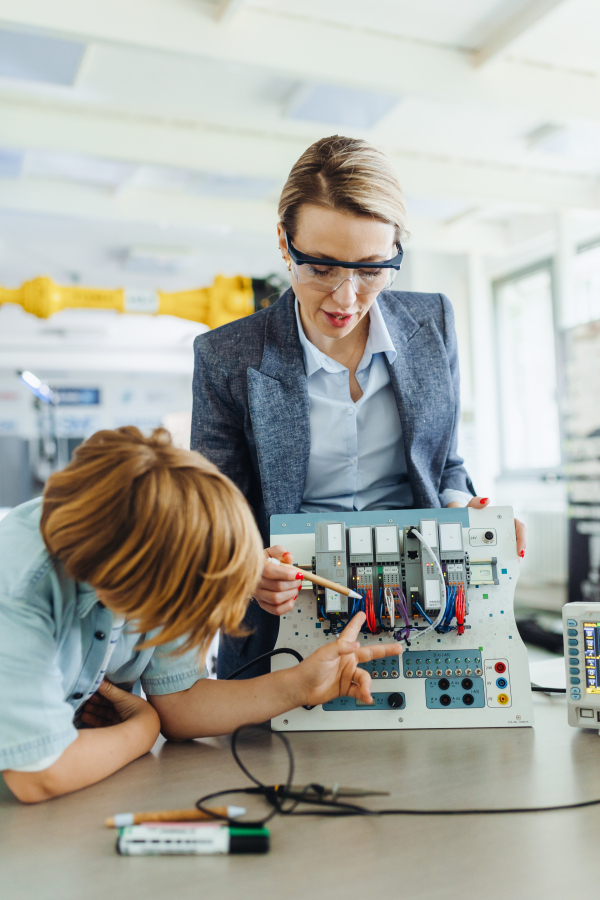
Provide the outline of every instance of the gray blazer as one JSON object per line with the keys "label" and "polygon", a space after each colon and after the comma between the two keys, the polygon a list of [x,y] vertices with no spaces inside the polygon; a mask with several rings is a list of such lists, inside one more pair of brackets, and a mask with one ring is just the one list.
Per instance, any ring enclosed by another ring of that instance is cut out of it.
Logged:
{"label": "gray blazer", "polygon": [[[294,310],[294,296],[291,288],[271,307],[196,337],[191,446],[205,455],[238,485],[253,509],[266,546],[269,542],[270,515],[300,513],[310,452],[309,402],[304,361]],[[408,477],[416,508],[440,507],[439,493],[447,488],[476,493],[456,449],[459,414],[459,370],[453,310],[445,295],[384,291],[377,300],[397,353],[394,363],[388,365],[402,427]],[[220,678],[275,646],[279,620],[253,603],[249,608],[245,623],[254,631],[247,639],[222,639],[218,669]],[[268,670],[268,666],[255,666],[247,678]]]}

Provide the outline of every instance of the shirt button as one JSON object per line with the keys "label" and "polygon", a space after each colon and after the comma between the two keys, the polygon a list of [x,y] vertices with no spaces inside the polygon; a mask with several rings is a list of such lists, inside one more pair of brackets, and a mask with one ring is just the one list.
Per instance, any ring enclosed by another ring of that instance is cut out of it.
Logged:
{"label": "shirt button", "polygon": [[78,692],[72,694],[72,699],[78,700],[82,698],[84,693]]}
{"label": "shirt button", "polygon": [[351,465],[354,465],[356,463],[356,459],[352,458],[348,460]]}
{"label": "shirt button", "polygon": [[347,410],[348,415],[352,415],[354,413],[354,409],[350,407]]}
{"label": "shirt button", "polygon": [[106,636],[104,632],[100,631],[96,631],[94,634],[95,639],[99,640],[100,641],[104,640]]}

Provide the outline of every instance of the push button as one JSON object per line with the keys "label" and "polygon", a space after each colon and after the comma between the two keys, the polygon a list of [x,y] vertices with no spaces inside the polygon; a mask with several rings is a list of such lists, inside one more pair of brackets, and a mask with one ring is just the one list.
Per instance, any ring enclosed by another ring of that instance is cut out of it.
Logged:
{"label": "push button", "polygon": [[567,621],[567,625],[570,626],[577,626],[577,621],[573,619],[568,619]]}
{"label": "push button", "polygon": [[581,673],[580,672],[579,668],[570,668],[569,670],[569,674],[572,675],[578,675]]}
{"label": "push button", "polygon": [[568,636],[576,637],[577,635],[577,630],[572,628],[569,628],[567,634],[568,632]]}
{"label": "push button", "polygon": [[585,718],[594,718],[594,715],[593,710],[589,709],[580,709],[579,711],[580,717]]}
{"label": "push button", "polygon": [[95,639],[99,640],[100,641],[104,640],[106,636],[104,632],[102,631],[96,631],[94,634]]}
{"label": "push button", "polygon": [[580,679],[576,677],[571,677],[570,679],[570,683],[573,685],[577,685],[580,684]]}
{"label": "push button", "polygon": [[577,646],[578,644],[578,640],[572,638],[568,640],[569,647],[570,646]]}

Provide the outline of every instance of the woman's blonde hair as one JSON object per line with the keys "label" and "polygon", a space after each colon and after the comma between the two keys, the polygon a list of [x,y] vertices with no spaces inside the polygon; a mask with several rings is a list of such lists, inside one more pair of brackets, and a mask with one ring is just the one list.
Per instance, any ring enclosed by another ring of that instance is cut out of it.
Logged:
{"label": "woman's blonde hair", "polygon": [[333,136],[319,140],[308,148],[293,166],[280,197],[278,210],[280,222],[293,239],[297,229],[299,212],[304,204],[312,204],[358,216],[372,217],[393,225],[395,229],[395,241],[399,245],[406,235],[406,212],[400,183],[388,158],[379,150],[364,140],[338,136]]}
{"label": "woman's blonde hair", "polygon": [[166,429],[158,428],[147,438],[134,426],[98,432],[76,449],[72,463],[49,478],[43,496],[41,532],[49,552],[63,563],[68,576],[111,594],[110,609],[134,620],[136,629],[142,634],[160,628],[160,634],[143,643],[145,648],[188,636],[179,651],[205,647],[219,629],[236,636],[246,634],[239,627],[262,569],[263,545],[248,503],[234,484],[199,453],[175,448]]}

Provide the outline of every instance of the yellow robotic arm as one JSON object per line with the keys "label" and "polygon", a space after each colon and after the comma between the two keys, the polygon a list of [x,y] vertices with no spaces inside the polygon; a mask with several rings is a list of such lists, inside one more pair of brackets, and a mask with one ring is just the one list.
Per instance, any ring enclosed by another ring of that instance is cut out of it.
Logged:
{"label": "yellow robotic arm", "polygon": [[41,318],[48,318],[55,313],[66,308],[110,309],[125,312],[159,315],[171,315],[202,323],[212,329],[253,313],[257,307],[269,305],[269,300],[262,299],[256,302],[264,292],[265,283],[245,276],[226,277],[218,275],[210,287],[175,293],[156,291],[95,288],[57,285],[48,277],[39,277],[15,289],[0,288],[0,303],[15,303],[21,305],[25,311]]}

